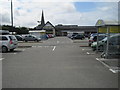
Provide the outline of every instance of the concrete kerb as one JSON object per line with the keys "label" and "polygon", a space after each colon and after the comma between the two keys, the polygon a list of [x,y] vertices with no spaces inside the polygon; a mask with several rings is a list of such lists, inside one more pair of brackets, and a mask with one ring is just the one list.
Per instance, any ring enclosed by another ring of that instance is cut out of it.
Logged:
{"label": "concrete kerb", "polygon": [[33,46],[18,46],[18,48],[31,48]]}
{"label": "concrete kerb", "polygon": [[36,42],[32,41],[25,42],[23,41],[18,41],[18,43],[43,43],[43,41]]}

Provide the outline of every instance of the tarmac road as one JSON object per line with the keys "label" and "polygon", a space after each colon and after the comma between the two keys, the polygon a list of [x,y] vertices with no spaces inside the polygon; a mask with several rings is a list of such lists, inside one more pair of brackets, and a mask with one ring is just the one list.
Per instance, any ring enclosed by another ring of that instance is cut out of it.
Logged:
{"label": "tarmac road", "polygon": [[5,88],[118,88],[118,74],[113,73],[106,68],[106,67],[96,60],[94,55],[87,55],[85,51],[82,51],[82,47],[78,47],[81,45],[86,44],[88,44],[83,41],[80,42],[82,43],[75,43],[71,40],[66,37],[56,37],[43,42],[44,43],[38,43],[33,46],[30,48],[19,48],[15,51],[10,53],[3,54],[4,61],[3,59],[2,62],[2,76],[3,74],[2,81],[2,87]]}

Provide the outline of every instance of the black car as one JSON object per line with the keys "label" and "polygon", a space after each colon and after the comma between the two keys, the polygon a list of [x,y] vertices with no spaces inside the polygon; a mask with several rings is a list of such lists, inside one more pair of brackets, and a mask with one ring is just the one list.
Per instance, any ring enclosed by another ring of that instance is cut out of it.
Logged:
{"label": "black car", "polygon": [[15,35],[15,37],[16,37],[18,41],[23,41],[24,40],[22,36],[20,35]]}
{"label": "black car", "polygon": [[81,39],[81,40],[85,38],[84,35],[81,35],[79,34],[74,36],[70,39]]}

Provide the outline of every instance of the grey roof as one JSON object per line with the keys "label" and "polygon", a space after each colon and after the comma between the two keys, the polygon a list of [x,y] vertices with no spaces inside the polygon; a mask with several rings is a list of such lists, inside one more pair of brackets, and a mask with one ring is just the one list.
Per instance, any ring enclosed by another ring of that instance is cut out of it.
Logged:
{"label": "grey roof", "polygon": [[72,25],[66,25],[68,26],[64,25],[56,25],[55,28],[57,30],[68,30],[81,31],[97,31],[96,27],[94,26],[84,26]]}
{"label": "grey roof", "polygon": [[100,26],[111,25],[111,26],[114,25],[120,25],[120,23],[117,21],[108,21],[100,19],[99,19],[96,24],[96,26]]}

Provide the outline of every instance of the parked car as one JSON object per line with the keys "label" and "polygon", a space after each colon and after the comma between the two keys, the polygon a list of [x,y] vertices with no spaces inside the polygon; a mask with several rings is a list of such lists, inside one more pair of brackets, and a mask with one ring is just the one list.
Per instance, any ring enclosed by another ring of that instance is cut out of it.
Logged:
{"label": "parked car", "polygon": [[105,47],[105,50],[104,51],[101,55],[101,57],[107,57],[110,56],[110,57],[114,56],[112,57],[117,56],[119,59],[120,57],[120,34],[118,34],[110,36],[109,40],[108,53],[106,53],[107,44]]}
{"label": "parked car", "polygon": [[[92,43],[97,41],[97,34],[96,34],[92,36],[91,36],[89,40],[88,44],[90,47]],[[104,34],[99,34],[98,37],[98,41],[99,41],[105,38],[107,36]]]}
{"label": "parked car", "polygon": [[12,51],[16,48],[18,47],[18,42],[15,36],[13,35],[0,35],[0,48],[3,53],[10,51]]}
{"label": "parked car", "polygon": [[39,38],[33,35],[26,35],[25,37],[24,35],[24,40],[25,42],[30,41],[34,41],[38,42],[41,41],[41,38]]}
{"label": "parked car", "polygon": [[[104,40],[98,41],[98,49],[99,51],[103,51],[104,49],[104,47],[107,42],[107,36],[106,38],[102,39]],[[93,42],[91,45],[93,51],[95,51],[97,48],[97,42]]]}
{"label": "parked car", "polygon": [[52,34],[48,34],[47,37],[50,38],[54,38],[54,35]]}
{"label": "parked car", "polygon": [[[120,51],[120,35],[118,34],[114,35],[111,35],[109,39],[109,51],[114,52],[115,52],[119,51],[119,53],[120,53],[119,49]],[[107,37],[102,40],[98,42],[98,50],[103,51],[105,48],[106,50],[107,38]],[[97,42],[94,42],[94,44],[93,42],[91,46],[93,50],[96,50],[97,46]]]}
{"label": "parked car", "polygon": [[74,36],[78,35],[78,33],[74,33],[70,35],[70,36],[68,37],[72,39]]}
{"label": "parked car", "polygon": [[78,34],[70,38],[73,39],[81,39],[81,40],[85,38],[84,35],[80,34]]}
{"label": "parked car", "polygon": [[20,35],[15,35],[15,37],[16,37],[18,41],[24,41],[24,38]]}
{"label": "parked car", "polygon": [[117,35],[112,35],[109,40],[109,53],[113,53],[118,54],[120,55],[120,34],[115,34]]}

